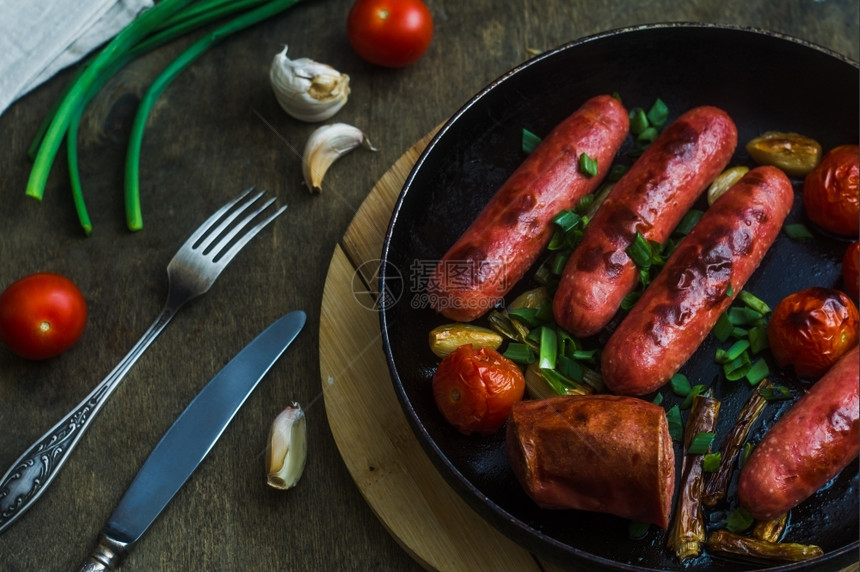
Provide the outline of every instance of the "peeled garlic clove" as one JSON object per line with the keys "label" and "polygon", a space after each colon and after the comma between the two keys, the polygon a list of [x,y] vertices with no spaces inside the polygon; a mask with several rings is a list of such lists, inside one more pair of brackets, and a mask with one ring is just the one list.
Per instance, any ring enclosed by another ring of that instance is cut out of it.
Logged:
{"label": "peeled garlic clove", "polygon": [[270,67],[270,81],[279,104],[292,117],[305,122],[319,122],[329,119],[346,104],[350,92],[348,75],[339,72],[330,66],[305,58],[290,60],[287,56],[287,45],[283,50],[274,57]]}
{"label": "peeled garlic clove", "polygon": [[305,466],[307,451],[306,419],[303,411],[298,403],[293,402],[276,417],[271,426],[266,454],[267,476],[267,484],[273,488],[284,490],[294,487],[302,475]]}
{"label": "peeled garlic clove", "polygon": [[330,166],[339,158],[362,145],[373,151],[376,150],[361,130],[353,126],[341,122],[323,126],[314,131],[309,138],[304,149],[302,162],[304,181],[311,192],[320,192],[322,180]]}

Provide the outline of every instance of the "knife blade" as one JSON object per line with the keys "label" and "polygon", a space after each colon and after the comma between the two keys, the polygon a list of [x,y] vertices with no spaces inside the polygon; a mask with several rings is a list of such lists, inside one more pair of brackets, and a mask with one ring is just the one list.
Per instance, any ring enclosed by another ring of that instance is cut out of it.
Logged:
{"label": "knife blade", "polygon": [[246,346],[205,385],[167,431],[146,460],[100,533],[98,541],[81,570],[89,572],[112,570],[118,566],[134,544],[155,520],[209,452],[252,391],[300,332],[306,321],[306,314],[301,311],[293,311],[279,318]]}

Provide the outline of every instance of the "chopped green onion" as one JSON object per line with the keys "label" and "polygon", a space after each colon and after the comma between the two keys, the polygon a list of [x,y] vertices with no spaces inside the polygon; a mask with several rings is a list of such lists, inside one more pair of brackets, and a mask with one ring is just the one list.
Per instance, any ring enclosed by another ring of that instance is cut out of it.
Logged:
{"label": "chopped green onion", "polygon": [[758,312],[762,315],[765,315],[771,312],[771,308],[763,301],[751,293],[743,289],[738,295],[738,299],[744,303],[748,307]]}
{"label": "chopped green onion", "polygon": [[687,235],[695,226],[699,221],[704,213],[700,210],[692,209],[686,213],[676,228],[674,232],[681,235]]}
{"label": "chopped green onion", "polygon": [[563,355],[557,355],[557,365],[556,369],[558,372],[566,377],[578,382],[583,382],[584,370],[583,366],[576,361]]}
{"label": "chopped green onion", "polygon": [[742,339],[737,341],[727,350],[722,351],[718,349],[716,361],[719,363],[727,363],[740,357],[743,353],[747,351],[750,345],[749,339]]}
{"label": "chopped green onion", "polygon": [[754,522],[754,519],[748,511],[742,507],[738,507],[729,514],[725,522],[728,531],[739,534],[750,528]]}
{"label": "chopped green onion", "polygon": [[508,345],[503,355],[514,362],[527,365],[533,363],[536,358],[532,348],[523,343],[511,342]]}
{"label": "chopped green onion", "polygon": [[657,405],[661,405],[663,403],[664,399],[662,393],[657,393],[652,401],[653,403]]}
{"label": "chopped green onion", "polygon": [[559,227],[561,231],[568,232],[580,224],[582,217],[572,210],[567,209],[561,211],[552,218],[552,222]]}
{"label": "chopped green onion", "polygon": [[569,357],[578,361],[584,361],[592,363],[596,363],[597,361],[596,357],[598,353],[598,349],[594,349],[590,350],[577,350],[573,351]]}
{"label": "chopped green onion", "polygon": [[655,140],[659,134],[657,129],[649,126],[643,131],[637,135],[637,142],[645,144],[649,144]]}
{"label": "chopped green onion", "polygon": [[743,447],[741,457],[741,466],[745,465],[749,457],[752,453],[755,447],[751,442],[746,442]]}
{"label": "chopped green onion", "polygon": [[570,255],[571,254],[561,252],[555,255],[551,262],[550,271],[555,275],[560,277],[563,272],[564,268]]}
{"label": "chopped green onion", "polygon": [[726,296],[728,297],[732,297],[734,294],[734,288],[732,284],[730,282],[729,284],[726,291]]}
{"label": "chopped green onion", "polygon": [[581,153],[578,162],[579,171],[583,174],[589,177],[593,177],[597,175],[599,171],[598,167],[598,163],[596,158],[589,157],[586,153]]}
{"label": "chopped green onion", "polygon": [[607,176],[607,180],[611,182],[616,182],[627,172],[628,168],[626,165],[616,164],[611,167],[609,172]]}
{"label": "chopped green onion", "polygon": [[696,396],[700,395],[705,391],[705,386],[701,384],[697,384],[690,388],[689,392],[686,396],[684,401],[680,405],[680,409],[687,409],[691,407],[693,400]]}
{"label": "chopped green onion", "polygon": [[755,386],[768,376],[770,372],[767,364],[764,359],[760,359],[751,365],[745,376],[750,385]]}
{"label": "chopped green onion", "polygon": [[733,327],[726,312],[721,314],[711,332],[719,341],[724,342],[730,338]]}
{"label": "chopped green onion", "polygon": [[641,107],[637,107],[630,110],[629,114],[630,132],[635,135],[638,135],[649,127],[649,123],[646,112]]}
{"label": "chopped green onion", "polygon": [[715,433],[711,432],[700,432],[694,436],[688,448],[687,453],[693,455],[702,455],[706,453],[710,447],[715,437]]}
{"label": "chopped green onion", "polygon": [[647,119],[652,126],[659,128],[663,126],[667,120],[668,116],[668,108],[660,98],[657,98],[647,113]]}
{"label": "chopped green onion", "polygon": [[764,399],[768,401],[774,401],[787,400],[792,398],[792,395],[790,391],[786,386],[779,385],[763,388],[759,388],[759,392]]}
{"label": "chopped green onion", "polygon": [[733,327],[731,333],[731,337],[736,340],[744,338],[748,338],[748,330],[738,327]]}
{"label": "chopped green onion", "polygon": [[725,377],[730,381],[736,381],[745,377],[750,368],[750,359],[748,353],[745,352],[735,359],[723,364],[723,369]]}
{"label": "chopped green onion", "polygon": [[803,241],[808,240],[813,240],[815,237],[809,229],[803,223],[795,223],[793,224],[787,224],[783,226],[783,230],[790,239]]}
{"label": "chopped green onion", "polygon": [[679,396],[686,396],[690,393],[691,387],[688,378],[684,374],[676,373],[670,379],[670,386],[674,393]]}
{"label": "chopped green onion", "polygon": [[623,298],[620,306],[622,310],[629,311],[641,297],[642,291],[634,291],[629,293]]}
{"label": "chopped green onion", "polygon": [[766,326],[755,326],[749,330],[747,335],[750,343],[750,350],[755,356],[769,347],[769,341]]}
{"label": "chopped green onion", "polygon": [[650,268],[652,257],[652,249],[649,242],[641,233],[637,232],[630,245],[626,248],[626,252],[639,269],[646,269]]}
{"label": "chopped green onion", "polygon": [[759,321],[763,316],[760,312],[748,307],[732,307],[727,310],[729,320],[733,325],[738,326],[753,324]]}
{"label": "chopped green onion", "polygon": [[531,153],[538,146],[541,141],[540,137],[531,131],[523,127],[522,132],[521,144],[523,152],[527,154]]}
{"label": "chopped green onion", "polygon": [[703,470],[706,472],[715,472],[718,470],[721,460],[721,452],[718,451],[713,453],[706,453],[703,458]]}
{"label": "chopped green onion", "polygon": [[541,326],[540,331],[539,368],[543,369],[555,369],[557,360],[557,338],[555,329],[545,326]]}
{"label": "chopped green onion", "polygon": [[509,311],[509,315],[513,318],[518,319],[530,327],[534,327],[540,324],[537,319],[538,310],[534,308],[523,307],[515,309]]}
{"label": "chopped green onion", "polygon": [[666,413],[668,428],[671,437],[674,441],[678,442],[682,441],[684,431],[682,422],[678,405],[673,405]]}

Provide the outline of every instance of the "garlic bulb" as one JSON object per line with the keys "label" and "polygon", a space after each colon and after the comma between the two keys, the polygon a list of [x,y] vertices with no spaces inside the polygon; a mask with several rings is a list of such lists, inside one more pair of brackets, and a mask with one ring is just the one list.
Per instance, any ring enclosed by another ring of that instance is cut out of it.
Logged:
{"label": "garlic bulb", "polygon": [[279,104],[291,116],[304,122],[320,122],[329,119],[346,104],[350,92],[348,75],[339,72],[330,66],[305,58],[290,60],[287,56],[287,45],[273,58],[270,68],[270,81]]}
{"label": "garlic bulb", "polygon": [[320,192],[322,181],[329,167],[339,158],[361,145],[367,146],[372,152],[376,150],[361,130],[353,126],[343,123],[336,123],[323,126],[314,131],[309,138],[304,149],[302,161],[304,180],[309,190],[313,192]]}
{"label": "garlic bulb", "polygon": [[307,451],[306,420],[303,410],[298,403],[293,402],[276,417],[271,426],[268,446],[266,452],[267,484],[274,488],[284,490],[294,487],[302,475],[305,466]]}

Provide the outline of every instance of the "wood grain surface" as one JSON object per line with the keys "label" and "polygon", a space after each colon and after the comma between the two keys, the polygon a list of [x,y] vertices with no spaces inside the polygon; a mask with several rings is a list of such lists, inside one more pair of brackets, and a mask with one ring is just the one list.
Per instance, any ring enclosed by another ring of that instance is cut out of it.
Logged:
{"label": "wood grain surface", "polygon": [[[130,64],[111,80],[86,111],[80,137],[81,171],[94,231],[88,239],[80,232],[72,205],[62,149],[41,203],[23,195],[31,165],[25,153],[38,125],[75,70],[65,71],[0,114],[0,288],[29,273],[47,270],[66,274],[81,287],[90,309],[87,331],[73,350],[46,362],[26,362],[0,347],[0,472],[94,387],[130,349],[161,309],[167,289],[165,266],[186,236],[216,208],[250,184],[267,189],[290,207],[284,215],[244,250],[207,294],[181,311],[131,371],[52,485],[33,508],[0,537],[0,570],[75,571],[136,472],[169,425],[211,376],[262,329],[285,312],[300,308],[310,315],[306,329],[251,396],[209,456],[130,554],[124,570],[422,570],[428,563],[404,547],[364,497],[337,445],[322,396],[320,354],[323,293],[332,258],[357,248],[345,232],[374,185],[405,152],[488,83],[538,53],[593,33],[629,26],[666,21],[708,22],[762,28],[805,39],[860,60],[860,30],[857,0],[712,0],[619,2],[548,0],[490,0],[426,0],[435,20],[435,39],[424,59],[403,70],[381,69],[361,61],[351,50],[344,33],[351,0],[305,0],[282,15],[222,41],[193,64],[161,95],[147,124],[141,159],[144,230],[132,234],[124,227],[122,193],[124,152],[133,114],[144,91],[161,69],[203,32],[178,40]],[[350,102],[334,119],[364,128],[379,151],[358,150],[338,161],[325,178],[321,195],[312,195],[302,186],[299,154],[314,126],[292,120],[279,108],[268,83],[268,64],[285,43],[292,57],[306,56],[332,65],[352,78]],[[265,486],[263,454],[270,421],[293,399],[306,408],[311,439],[307,470],[297,489],[281,493]],[[344,349],[354,343],[341,337]]]}

